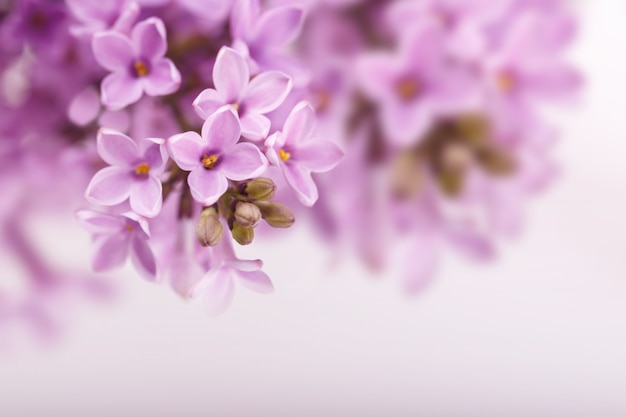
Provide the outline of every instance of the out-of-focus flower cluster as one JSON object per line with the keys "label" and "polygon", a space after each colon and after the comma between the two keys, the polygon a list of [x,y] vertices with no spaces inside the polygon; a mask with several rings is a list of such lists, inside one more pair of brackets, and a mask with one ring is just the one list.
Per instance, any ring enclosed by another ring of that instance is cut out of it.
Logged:
{"label": "out-of-focus flower cluster", "polygon": [[[408,250],[405,287],[414,292],[432,277],[443,242],[447,242],[479,258],[490,257],[496,236],[518,231],[525,200],[549,181],[554,171],[549,152],[555,133],[542,115],[542,103],[570,99],[580,84],[579,75],[562,57],[577,28],[565,0],[303,0],[299,1],[221,0],[11,0],[0,2],[0,185],[3,197],[0,206],[3,243],[27,269],[32,294],[68,286],[67,272],[49,270],[24,229],[32,216],[54,215],[85,206],[84,196],[94,207],[77,211],[76,219],[93,236],[93,270],[110,272],[130,259],[138,272],[148,281],[165,281],[184,298],[202,297],[211,311],[220,313],[230,304],[236,283],[263,294],[274,289],[259,260],[240,260],[233,246],[251,244],[258,224],[288,229],[304,205],[309,211],[329,243],[354,247],[369,263],[381,266],[403,241]],[[0,320],[19,313],[25,304],[0,292]]]}

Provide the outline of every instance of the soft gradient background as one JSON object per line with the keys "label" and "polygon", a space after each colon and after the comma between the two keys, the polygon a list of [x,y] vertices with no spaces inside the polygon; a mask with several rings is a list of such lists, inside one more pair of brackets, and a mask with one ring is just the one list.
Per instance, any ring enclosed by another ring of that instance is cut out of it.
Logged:
{"label": "soft gradient background", "polygon": [[[249,253],[266,259],[266,270],[275,279],[277,294],[265,297],[240,291],[231,310],[218,319],[208,318],[199,306],[185,305],[169,290],[151,285],[130,274],[114,278],[125,289],[114,306],[82,306],[73,317],[69,332],[55,345],[10,351],[0,354],[0,416],[273,416],[313,416],[544,417],[624,417],[626,411],[626,4],[623,0],[590,0],[582,5],[584,30],[573,56],[589,76],[583,104],[564,119],[567,134],[557,148],[564,172],[558,184],[531,208],[527,231],[521,240],[505,247],[499,263],[481,267],[450,257],[435,284],[418,299],[406,299],[392,280],[375,278],[351,259],[332,269],[333,255],[312,238],[311,228],[302,224],[285,239],[268,246],[258,242]],[[82,232],[69,233],[62,225],[48,230],[47,242],[59,250],[59,258],[69,262],[88,255],[88,237]]]}

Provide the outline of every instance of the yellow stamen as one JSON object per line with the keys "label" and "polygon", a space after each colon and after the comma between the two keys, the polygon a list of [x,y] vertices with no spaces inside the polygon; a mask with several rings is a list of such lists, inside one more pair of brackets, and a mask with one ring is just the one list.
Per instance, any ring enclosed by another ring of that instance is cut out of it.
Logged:
{"label": "yellow stamen", "polygon": [[410,78],[407,78],[400,81],[396,86],[396,91],[398,95],[401,99],[406,101],[414,99],[419,95],[420,91],[420,87],[419,83],[415,80]]}
{"label": "yellow stamen", "polygon": [[150,172],[150,167],[147,163],[143,163],[138,166],[137,167],[135,170],[136,175],[145,176],[147,176]]}
{"label": "yellow stamen", "polygon": [[125,226],[128,231],[130,232],[134,232],[134,229],[132,225],[128,224]]}
{"label": "yellow stamen", "polygon": [[291,158],[291,154],[288,152],[282,149],[279,150],[279,155],[282,161],[285,162]]}
{"label": "yellow stamen", "polygon": [[321,112],[329,108],[331,103],[332,98],[330,93],[326,91],[322,90],[315,92],[315,95],[317,99],[317,110]]}
{"label": "yellow stamen", "polygon": [[150,74],[148,73],[150,72],[146,63],[141,60],[136,60],[133,65],[135,72],[136,76],[139,77],[144,77]]}
{"label": "yellow stamen", "polygon": [[497,76],[496,82],[499,89],[505,92],[510,92],[515,88],[516,84],[515,80],[511,74],[504,72]]}
{"label": "yellow stamen", "polygon": [[213,169],[219,158],[217,155],[207,155],[203,157],[201,161],[205,169]]}
{"label": "yellow stamen", "polygon": [[240,106],[239,105],[238,103],[233,103],[232,106],[235,110],[235,111],[239,111]]}

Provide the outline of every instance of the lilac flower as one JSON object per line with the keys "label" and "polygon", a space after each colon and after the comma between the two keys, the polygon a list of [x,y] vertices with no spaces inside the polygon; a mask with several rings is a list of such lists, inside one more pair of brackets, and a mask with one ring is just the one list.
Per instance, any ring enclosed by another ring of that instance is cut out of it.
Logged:
{"label": "lilac flower", "polygon": [[300,102],[293,110],[286,120],[283,131],[272,135],[265,141],[266,154],[271,163],[280,167],[287,181],[295,192],[301,203],[307,206],[312,206],[318,198],[318,190],[311,176],[311,172],[325,172],[334,168],[339,162],[343,156],[343,152],[333,142],[318,140],[313,136],[315,124],[315,114],[311,105],[306,102]]}
{"label": "lilac flower", "polygon": [[129,255],[135,267],[146,280],[155,281],[157,277],[157,267],[155,258],[148,242],[150,235],[147,220],[133,213],[127,213],[120,215],[115,215],[85,210],[76,213],[76,218],[85,229],[92,234],[95,248],[92,258],[92,266],[95,272],[107,271],[122,266]]}
{"label": "lilac flower", "polygon": [[159,18],[150,18],[137,24],[132,30],[130,37],[114,31],[101,32],[94,35],[92,42],[93,54],[101,66],[113,72],[103,80],[101,87],[103,104],[113,110],[120,109],[139,100],[144,92],[151,96],[158,96],[171,94],[178,89],[181,81],[180,73],[171,60],[164,58],[167,48],[166,32],[164,23]]}
{"label": "lilac flower", "polygon": [[266,137],[270,128],[270,120],[263,115],[276,109],[285,99],[291,90],[292,84],[291,78],[281,72],[271,71],[260,74],[250,81],[250,71],[244,57],[238,52],[232,48],[224,47],[219,52],[213,70],[213,81],[216,89],[206,89],[194,100],[194,106],[198,114],[205,119],[209,117],[219,108],[225,105],[230,105],[238,112],[243,136],[252,140],[260,140]]}
{"label": "lilac flower", "polygon": [[267,168],[267,162],[256,146],[250,143],[238,143],[241,131],[237,117],[233,109],[229,107],[225,107],[219,110],[206,120],[202,128],[202,136],[194,132],[187,132],[173,136],[168,141],[168,148],[170,155],[182,170],[191,171],[188,178],[188,182],[193,198],[204,205],[213,205],[228,188],[228,179],[239,181],[252,178],[261,174]]}
{"label": "lilac flower", "polygon": [[231,303],[234,296],[235,281],[255,292],[263,294],[272,293],[274,289],[271,280],[261,269],[263,264],[261,260],[242,260],[236,257],[231,238],[224,238],[218,246],[212,249],[210,261],[209,270],[190,291],[191,298],[202,297],[206,308],[209,313],[217,315],[225,311]]}
{"label": "lilac flower", "polygon": [[445,34],[440,27],[433,25],[425,25],[414,32],[402,47],[398,55],[392,55],[385,53],[373,53],[364,56],[357,63],[357,74],[359,85],[365,93],[380,104],[381,122],[385,132],[393,144],[403,146],[415,143],[423,136],[437,117],[466,109],[475,98],[472,80],[463,71],[453,67],[446,61],[444,44]]}
{"label": "lilac flower", "polygon": [[153,217],[159,214],[162,204],[162,184],[159,177],[164,171],[168,159],[162,139],[145,139],[138,145],[129,137],[121,133],[107,129],[100,129],[97,146],[99,155],[111,166],[104,168],[95,174],[86,191],[86,197],[94,203],[109,206],[117,205],[129,199],[132,210],[141,216]]}
{"label": "lilac flower", "polygon": [[66,0],[67,7],[73,15],[80,23],[70,28],[77,36],[92,34],[99,31],[110,29],[124,33],[130,32],[131,29],[140,12],[140,6],[133,0],[110,0],[106,1],[96,0]]}

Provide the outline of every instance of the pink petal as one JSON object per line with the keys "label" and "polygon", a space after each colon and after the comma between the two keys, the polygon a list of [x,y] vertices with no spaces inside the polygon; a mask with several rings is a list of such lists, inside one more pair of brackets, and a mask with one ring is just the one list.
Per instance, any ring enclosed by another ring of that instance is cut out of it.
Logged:
{"label": "pink petal", "polygon": [[397,146],[404,147],[419,141],[432,125],[434,118],[433,111],[427,106],[419,102],[413,105],[409,105],[399,102],[388,102],[382,107],[381,121],[384,129],[391,143]]}
{"label": "pink petal", "polygon": [[86,191],[86,198],[94,203],[107,206],[113,206],[122,203],[129,197],[132,181],[131,174],[127,171],[117,167],[107,167],[97,172],[92,179]]}
{"label": "pink petal", "polygon": [[167,142],[167,149],[171,157],[182,170],[191,171],[198,167],[201,163],[200,161],[206,145],[198,133],[190,131],[172,136]]}
{"label": "pink petal", "polygon": [[210,151],[227,150],[239,141],[241,134],[241,129],[238,117],[232,107],[223,107],[206,120],[202,127],[202,136]]}
{"label": "pink petal", "polygon": [[125,36],[119,33],[111,31],[97,33],[93,36],[92,43],[92,48],[95,58],[101,66],[110,71],[127,71],[134,58],[133,49],[130,40]]}
{"label": "pink petal", "polygon": [[124,71],[110,74],[103,79],[101,86],[101,99],[103,104],[110,110],[119,110],[139,100],[143,93],[142,82],[138,79],[133,78],[128,71]]}
{"label": "pink petal", "polygon": [[150,174],[145,180],[135,180],[131,188],[130,197],[130,205],[133,211],[140,215],[151,218],[157,216],[161,210],[162,206],[162,183],[158,178]]}
{"label": "pink petal", "polygon": [[217,111],[221,107],[226,104],[226,100],[222,94],[216,90],[212,89],[206,89],[200,93],[193,103],[194,108],[199,116],[205,120]]}
{"label": "pink petal", "polygon": [[342,150],[335,144],[329,141],[312,140],[297,149],[297,154],[294,150],[294,161],[306,168],[308,170],[314,172],[325,172],[331,170],[340,162],[344,155]]}
{"label": "pink petal", "polygon": [[101,158],[110,165],[126,168],[133,168],[139,159],[139,150],[136,142],[129,137],[121,133],[111,129],[102,128],[98,133],[97,142],[97,151]]}
{"label": "pink petal", "polygon": [[132,30],[131,35],[132,42],[135,49],[136,56],[151,61],[155,59],[162,58],[165,54],[167,50],[166,31],[165,27],[161,19],[152,17],[136,24]]}
{"label": "pink petal", "polygon": [[248,84],[250,76],[249,69],[245,59],[238,51],[228,47],[222,47],[218,53],[213,71],[213,81],[216,89],[226,100],[229,104],[236,103],[242,92]]}
{"label": "pink petal", "polygon": [[236,273],[239,279],[239,282],[246,287],[251,290],[258,293],[263,293],[265,294],[274,292],[274,288],[272,282],[267,274],[261,271],[243,272],[245,271],[237,271]]}
{"label": "pink petal", "polygon": [[403,280],[403,285],[404,289],[407,293],[412,295],[420,292],[431,282],[435,275],[438,265],[438,257],[440,244],[434,236],[432,231],[426,230],[415,232],[415,237],[409,248],[410,250],[406,259],[407,260]]}
{"label": "pink petal", "polygon": [[223,155],[219,170],[228,178],[232,180],[239,181],[256,177],[263,173],[267,167],[267,163],[264,157],[256,146],[250,143],[238,143],[229,149],[228,153]]}
{"label": "pink petal", "polygon": [[377,52],[364,55],[357,60],[355,67],[355,76],[359,86],[368,97],[378,100],[389,96],[398,77],[402,70],[402,63],[395,57],[387,53]]}
{"label": "pink petal", "polygon": [[130,253],[133,264],[142,276],[149,281],[155,281],[157,276],[157,267],[154,255],[146,240],[140,238],[135,236],[131,240],[131,249]]}
{"label": "pink petal", "polygon": [[192,171],[188,178],[188,182],[193,198],[200,203],[208,206],[214,204],[226,191],[228,187],[228,182],[225,176],[220,172],[216,170],[212,171],[207,170],[202,167],[199,167]]}
{"label": "pink petal", "polygon": [[210,314],[217,315],[223,313],[231,305],[234,295],[234,284],[232,275],[234,271],[227,267],[223,267],[209,272],[203,279],[194,291],[195,294],[202,293],[205,307]]}
{"label": "pink petal", "polygon": [[150,166],[150,173],[156,175],[160,175],[164,170],[169,159],[166,148],[162,139],[154,138],[148,138],[141,141],[139,146],[140,148],[140,152],[143,156],[143,160]]}
{"label": "pink petal", "polygon": [[283,172],[287,181],[295,192],[298,199],[302,204],[309,207],[315,204],[319,196],[318,191],[309,171],[297,164],[290,164],[288,163],[283,165]]}
{"label": "pink petal", "polygon": [[128,254],[129,242],[129,234],[122,232],[114,235],[101,236],[95,239],[91,261],[93,270],[97,272],[103,272],[122,266]]}
{"label": "pink petal", "polygon": [[72,122],[81,126],[85,126],[91,122],[97,117],[100,110],[100,100],[99,95],[95,88],[91,86],[88,86],[72,99],[68,112],[68,117]]}
{"label": "pink petal", "polygon": [[114,234],[120,232],[124,229],[126,223],[121,217],[103,213],[87,210],[81,210],[76,213],[75,216],[79,224],[90,233],[95,234]]}
{"label": "pink petal", "polygon": [[252,80],[246,89],[243,95],[242,101],[245,106],[246,111],[263,114],[273,111],[281,105],[291,90],[292,86],[292,81],[290,77],[283,73],[276,71],[270,71],[259,74]]}
{"label": "pink petal", "polygon": [[544,98],[570,98],[579,88],[582,84],[582,77],[578,71],[569,65],[555,63],[546,68],[540,69],[534,73],[530,74],[526,74],[522,76],[523,88],[533,95]]}
{"label": "pink petal", "polygon": [[240,121],[242,130],[241,135],[246,138],[254,141],[258,141],[266,138],[271,126],[270,120],[266,117],[260,114],[248,113],[240,118]]}
{"label": "pink petal", "polygon": [[260,4],[259,0],[235,0],[231,14],[230,27],[231,35],[234,40],[248,40],[250,34],[255,25],[257,19],[260,14]]}
{"label": "pink petal", "polygon": [[315,112],[312,106],[307,102],[299,102],[293,109],[285,122],[283,129],[284,143],[291,143],[296,144],[311,137],[315,128],[316,121]]}
{"label": "pink petal", "polygon": [[276,7],[264,13],[257,25],[255,44],[265,46],[282,46],[294,40],[298,34],[300,30],[303,18],[303,10],[295,7]]}
{"label": "pink petal", "polygon": [[161,59],[153,63],[148,76],[141,79],[143,82],[143,86],[147,95],[152,96],[161,96],[171,94],[178,90],[181,82],[181,76],[178,70],[172,61],[168,59]]}

